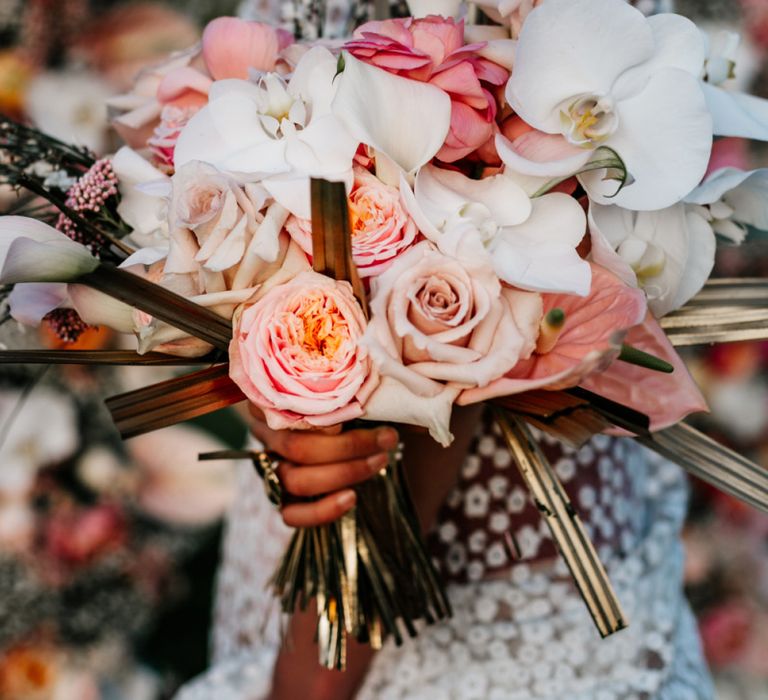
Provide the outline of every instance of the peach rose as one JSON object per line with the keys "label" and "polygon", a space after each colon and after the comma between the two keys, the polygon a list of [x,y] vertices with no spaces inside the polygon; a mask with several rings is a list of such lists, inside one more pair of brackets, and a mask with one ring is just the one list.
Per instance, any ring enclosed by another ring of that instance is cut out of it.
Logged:
{"label": "peach rose", "polygon": [[249,399],[263,410],[271,429],[305,429],[329,426],[360,417],[365,403],[378,383],[378,375],[366,349],[359,342],[365,330],[364,314],[347,282],[340,282],[308,270],[285,284],[273,287],[256,302],[239,308],[235,314],[233,339],[229,349],[230,375]]}
{"label": "peach rose", "polygon": [[417,395],[435,396],[443,390],[445,382],[460,388],[483,386],[502,376],[533,352],[542,311],[541,295],[503,287],[490,267],[474,265],[446,256],[425,240],[403,254],[384,274],[374,280],[371,304],[372,317],[365,339],[382,374],[396,379]]}
{"label": "peach rose", "polygon": [[[349,199],[352,234],[352,255],[361,277],[373,277],[385,271],[399,255],[413,244],[418,234],[417,226],[404,209],[398,189],[385,184],[365,169],[356,166],[354,183]],[[311,221],[291,216],[286,224],[286,230],[309,256],[312,252]]]}

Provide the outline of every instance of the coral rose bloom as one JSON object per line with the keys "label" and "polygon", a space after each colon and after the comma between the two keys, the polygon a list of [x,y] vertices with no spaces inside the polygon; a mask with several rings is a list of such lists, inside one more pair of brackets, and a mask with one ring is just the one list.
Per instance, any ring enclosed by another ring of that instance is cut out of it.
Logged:
{"label": "coral rose bloom", "polygon": [[[398,189],[384,184],[378,178],[362,168],[356,168],[354,186],[349,197],[350,214],[352,229],[352,253],[354,262],[361,277],[372,277],[383,273],[397,257],[413,244],[418,234],[416,224],[403,207]],[[286,229],[291,236],[308,255],[312,255],[312,236],[311,221],[291,216],[286,225]]]}
{"label": "coral rose bloom", "polygon": [[378,383],[378,376],[365,348],[357,344],[365,329],[365,317],[349,285],[310,271],[299,274],[287,284],[273,287],[254,304],[241,307],[235,314],[234,333],[230,348],[230,375],[249,399],[264,411],[269,426],[274,429],[306,429],[333,425],[362,416],[364,403]]}

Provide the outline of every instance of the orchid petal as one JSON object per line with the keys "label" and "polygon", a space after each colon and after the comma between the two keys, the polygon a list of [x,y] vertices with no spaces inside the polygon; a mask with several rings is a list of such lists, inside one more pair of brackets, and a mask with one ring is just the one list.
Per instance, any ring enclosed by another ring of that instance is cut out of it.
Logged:
{"label": "orchid petal", "polygon": [[25,325],[38,326],[43,318],[51,311],[61,306],[68,299],[66,283],[20,283],[13,286],[7,300],[10,314],[15,320]]}
{"label": "orchid petal", "polygon": [[495,145],[500,158],[509,169],[521,175],[546,178],[565,177],[578,172],[592,157],[593,151],[576,147],[569,143],[563,136],[548,134],[538,131],[530,131],[511,141],[500,133],[495,136]]}
{"label": "orchid petal", "polygon": [[740,93],[733,93],[707,83],[701,83],[714,123],[714,134],[718,136],[736,137],[768,141],[768,100]]}
{"label": "orchid petal", "polygon": [[[714,266],[716,247],[716,238],[711,225],[703,218],[694,212],[687,212],[686,219],[688,234],[687,244],[688,248],[684,268],[680,276],[680,283],[672,303],[672,309],[680,308],[690,299],[701,290],[705,283],[709,278]],[[662,315],[652,302],[649,306],[656,316]]]}
{"label": "orchid petal", "polygon": [[167,210],[167,201],[165,197],[144,192],[138,186],[149,183],[162,182],[170,184],[169,177],[157,169],[135,151],[126,146],[119,149],[112,159],[112,167],[118,179],[121,198],[117,211],[120,216],[133,230],[131,238],[142,247],[155,244],[168,237]]}
{"label": "orchid petal", "polygon": [[440,227],[444,224],[446,218],[456,214],[467,205],[478,204],[486,207],[497,226],[512,226],[521,224],[528,219],[532,209],[531,201],[522,189],[510,178],[504,175],[497,175],[479,180],[473,180],[458,172],[427,165],[420,170],[415,182],[415,195],[421,209],[435,226]]}
{"label": "orchid petal", "polygon": [[531,215],[523,224],[503,229],[492,242],[491,247],[494,268],[501,279],[514,286],[533,291],[557,291],[583,295],[590,291],[590,265],[578,255],[576,248],[582,239],[586,229],[586,218],[579,204],[569,196],[559,193],[554,193],[532,200],[533,207]]}
{"label": "orchid petal", "polygon": [[[547,0],[529,14],[521,30],[515,58],[515,67],[506,90],[507,101],[525,121],[549,133],[560,133],[558,106],[578,94],[608,95],[621,73],[651,58],[654,48],[653,33],[647,21],[640,12],[623,2],[594,2],[590,0]],[[544,75],[553,78],[541,80]]]}
{"label": "orchid petal", "polygon": [[648,210],[661,209],[679,201],[700,182],[706,171],[712,146],[712,121],[702,93],[699,80],[679,69],[666,69],[651,76],[644,90],[637,95],[618,103],[619,125],[608,144],[624,161],[633,181],[614,195],[617,187],[615,182],[602,180],[600,171],[582,174],[578,177],[593,200],[603,204],[615,204],[632,210]]}
{"label": "orchid petal", "polygon": [[384,153],[406,172],[410,173],[426,163],[440,150],[449,132],[451,116],[451,102],[448,95],[434,86],[394,75],[364,63],[345,52],[345,66],[333,104],[334,112],[357,140]]}
{"label": "orchid petal", "polygon": [[752,226],[761,230],[768,230],[768,169],[764,168],[751,171],[744,171],[733,168],[724,168],[710,175],[706,181],[685,198],[686,202],[705,205],[713,204],[722,199],[734,212],[730,219]]}
{"label": "orchid petal", "polygon": [[407,0],[408,9],[410,14],[416,18],[423,18],[432,15],[438,15],[444,17],[458,17],[461,5],[461,0]]}

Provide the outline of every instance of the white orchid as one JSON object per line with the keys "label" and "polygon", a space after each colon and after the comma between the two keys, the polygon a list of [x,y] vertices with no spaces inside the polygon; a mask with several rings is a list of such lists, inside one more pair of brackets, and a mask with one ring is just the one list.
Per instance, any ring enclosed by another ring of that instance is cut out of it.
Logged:
{"label": "white orchid", "polygon": [[548,154],[535,153],[537,144],[527,135],[526,152],[500,134],[497,138],[497,150],[507,166],[524,174],[556,177],[575,173],[588,162],[595,150],[604,145],[617,153],[624,162],[632,181],[615,195],[616,182],[604,180],[602,170],[579,176],[593,201],[640,210],[660,209],[681,200],[701,179],[706,169],[712,145],[712,121],[699,80],[706,56],[702,33],[688,19],[670,14],[647,17],[621,0],[548,0],[530,13],[521,30],[513,72],[506,89],[507,101],[523,120],[540,132]]}
{"label": "white orchid", "polygon": [[419,170],[413,193],[405,181],[400,185],[404,200],[411,215],[424,235],[431,240],[445,253],[454,257],[479,257],[487,261],[503,281],[520,288],[535,291],[557,291],[584,295],[590,290],[590,267],[575,251],[586,230],[586,220],[580,205],[571,197],[556,192],[531,200],[522,187],[511,177],[501,174],[478,180],[472,180],[459,173],[428,165]]}
{"label": "white orchid", "polygon": [[[296,178],[319,177],[334,180],[344,179],[351,171],[352,161],[358,144],[330,108],[337,88],[334,78],[337,71],[337,60],[326,48],[314,47],[302,56],[289,82],[275,72],[261,75],[257,82],[235,79],[217,81],[211,86],[208,105],[195,114],[183,130],[177,142],[174,157],[177,169],[192,161],[203,161],[244,181],[262,181],[269,191],[271,181],[292,180],[291,193],[296,191]],[[279,201],[286,188],[281,188],[273,194]]]}
{"label": "white orchid", "polygon": [[681,306],[700,290],[710,275],[714,262],[717,233],[737,244],[744,240],[749,226],[768,231],[768,169],[742,171],[735,168],[724,168],[712,174],[680,203],[656,212],[634,212],[614,206],[603,206],[593,203],[590,209],[590,227],[592,235],[592,256],[596,262],[612,270],[628,282],[642,287],[648,296],[651,312],[660,317]]}
{"label": "white orchid", "polygon": [[689,204],[689,208],[696,211],[709,222],[716,233],[736,243],[743,242],[749,226],[768,232],[768,168],[749,171],[743,171],[737,168],[727,167],[714,172],[704,182],[685,198],[685,202]]}
{"label": "white orchid", "polygon": [[660,317],[681,306],[699,291],[709,276],[713,267],[716,243],[714,232],[708,222],[696,212],[679,203],[658,211],[640,212],[592,203],[590,210],[590,229],[592,236],[592,258],[598,264],[610,270],[630,284],[642,287],[648,298],[649,307],[655,316]]}

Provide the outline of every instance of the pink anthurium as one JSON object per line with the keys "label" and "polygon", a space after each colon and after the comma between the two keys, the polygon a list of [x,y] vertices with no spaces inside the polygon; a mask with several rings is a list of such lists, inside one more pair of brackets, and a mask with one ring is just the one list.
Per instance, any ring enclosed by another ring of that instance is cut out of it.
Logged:
{"label": "pink anthurium", "polygon": [[619,361],[614,362],[606,371],[591,376],[581,384],[586,389],[646,414],[650,419],[651,431],[660,430],[675,424],[691,413],[707,411],[707,404],[684,364],[656,320],[649,313],[643,323],[630,330],[625,340],[628,345],[656,356],[672,364],[675,370],[669,375]]}
{"label": "pink anthurium", "polygon": [[537,350],[528,360],[520,362],[502,378],[484,387],[464,390],[457,401],[461,406],[501,396],[515,394],[535,389],[560,390],[581,384],[587,376],[608,366],[617,356],[627,331],[641,322],[646,313],[646,301],[642,292],[627,285],[609,271],[592,264],[592,282],[590,292],[586,297],[564,294],[543,294],[545,319],[553,311],[559,309],[564,314],[564,323],[559,330],[543,330],[540,336]]}

